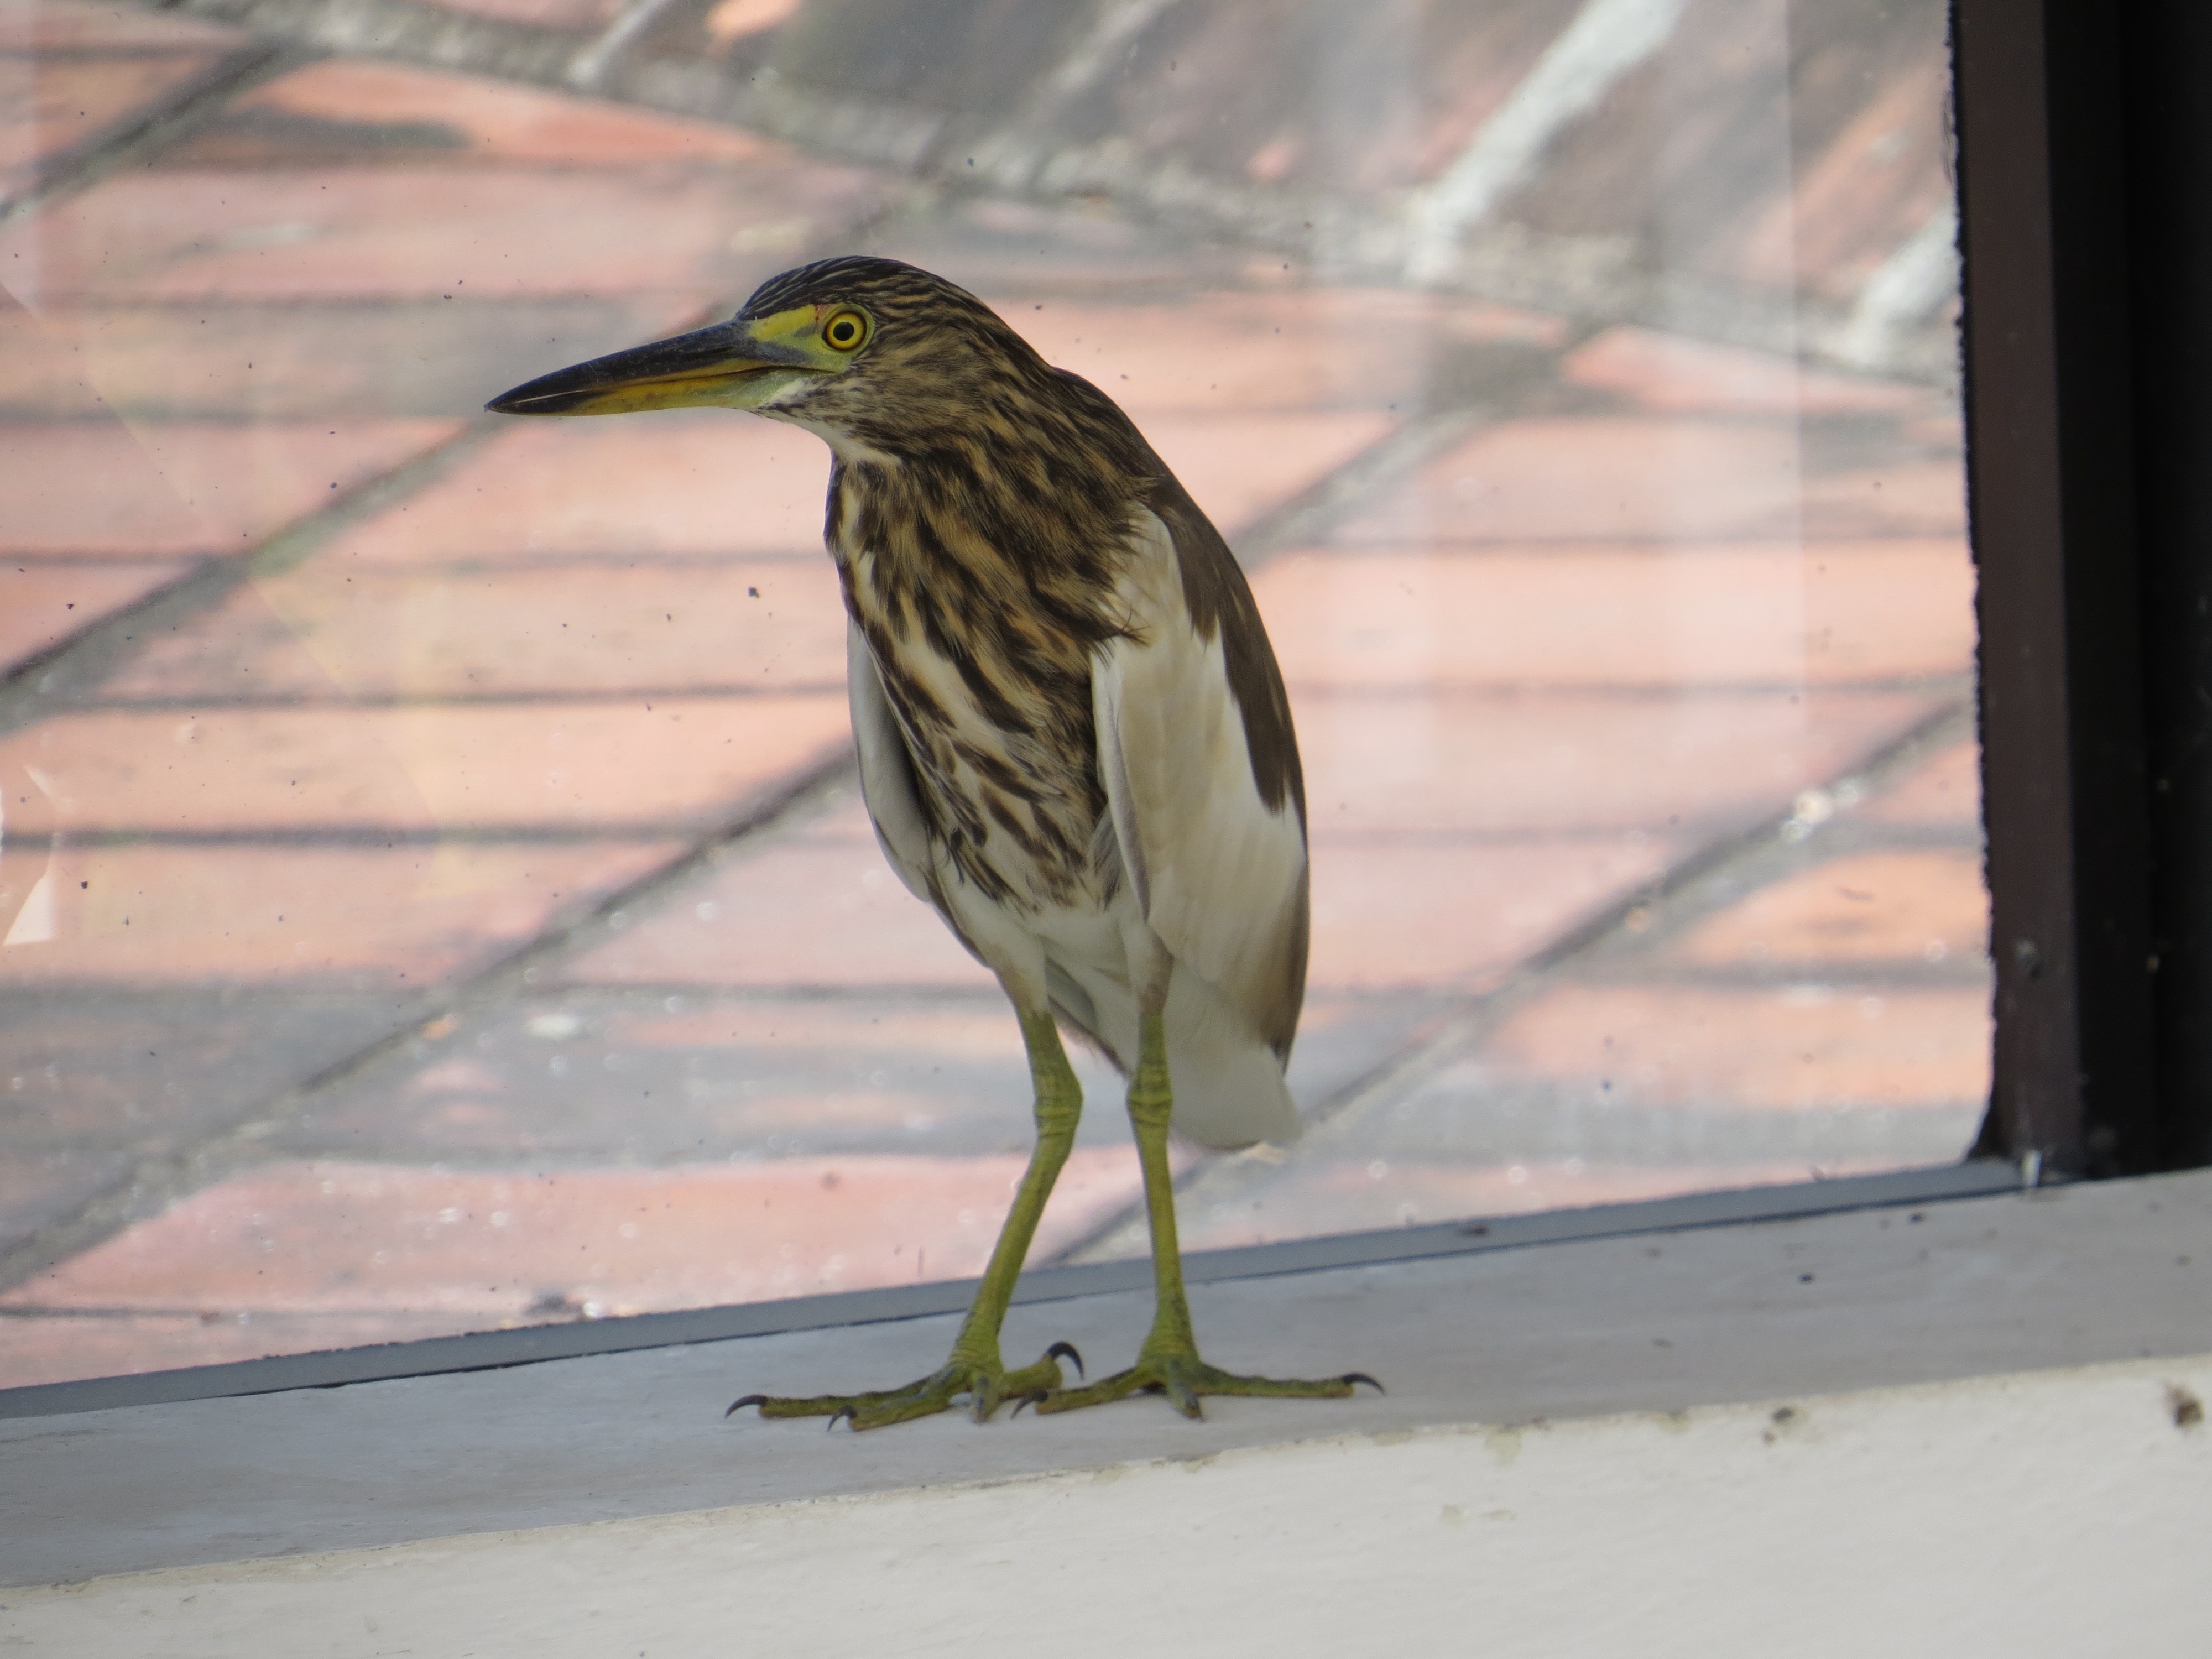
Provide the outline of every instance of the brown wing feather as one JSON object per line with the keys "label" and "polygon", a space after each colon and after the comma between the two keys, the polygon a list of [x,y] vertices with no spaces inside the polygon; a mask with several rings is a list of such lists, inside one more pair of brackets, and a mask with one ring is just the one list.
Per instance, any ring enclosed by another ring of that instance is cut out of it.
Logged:
{"label": "brown wing feather", "polygon": [[1302,833],[1307,819],[1302,770],[1286,691],[1248,580],[1221,535],[1164,465],[1146,503],[1170,531],[1182,577],[1185,605],[1201,638],[1222,638],[1231,689],[1243,718],[1255,785],[1269,810],[1279,810],[1286,796],[1294,803]]}

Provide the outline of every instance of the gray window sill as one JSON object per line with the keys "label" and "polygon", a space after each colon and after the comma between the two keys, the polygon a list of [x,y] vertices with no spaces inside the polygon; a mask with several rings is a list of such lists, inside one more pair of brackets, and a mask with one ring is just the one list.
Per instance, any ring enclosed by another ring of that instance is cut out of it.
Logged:
{"label": "gray window sill", "polygon": [[[180,1400],[0,1423],[0,1577],[17,1586],[593,1522],[959,1486],[1212,1455],[1241,1449],[1479,1425],[1527,1425],[1825,1395],[2055,1368],[2212,1353],[2212,1172],[1868,1209],[1755,1224],[1705,1226],[1217,1280],[1193,1292],[1202,1343],[1218,1364],[1288,1376],[1366,1369],[1392,1390],[1346,1401],[1217,1401],[1193,1424],[1153,1398],[1045,1420],[1029,1414],[980,1426],[952,1415],[864,1436],[721,1412],[738,1394],[884,1386],[927,1371],[948,1346],[955,1316],[941,1313],[483,1370],[232,1398]],[[1109,1288],[1018,1305],[1007,1325],[1010,1357],[1072,1339],[1097,1370],[1125,1362],[1150,1316],[1144,1290]]]}

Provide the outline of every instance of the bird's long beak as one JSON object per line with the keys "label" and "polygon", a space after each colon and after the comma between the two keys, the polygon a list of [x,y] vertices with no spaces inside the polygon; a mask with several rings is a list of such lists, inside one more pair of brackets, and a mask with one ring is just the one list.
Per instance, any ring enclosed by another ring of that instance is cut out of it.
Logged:
{"label": "bird's long beak", "polygon": [[[493,412],[530,416],[595,416],[697,405],[752,408],[797,377],[833,371],[843,363],[793,326],[799,319],[787,316],[734,320],[598,358],[539,377],[500,395],[485,406]],[[812,307],[806,307],[805,321],[811,322]]]}

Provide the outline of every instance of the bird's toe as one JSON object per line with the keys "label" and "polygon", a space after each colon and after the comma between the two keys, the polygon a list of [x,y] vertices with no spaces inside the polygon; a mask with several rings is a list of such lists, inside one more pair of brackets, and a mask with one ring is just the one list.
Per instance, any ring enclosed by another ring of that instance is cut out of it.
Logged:
{"label": "bird's toe", "polygon": [[972,1420],[984,1423],[1006,1402],[1035,1404],[1049,1397],[1065,1381],[1059,1361],[1070,1360],[1082,1375],[1082,1358],[1071,1343],[1055,1342],[1036,1363],[1009,1373],[997,1361],[955,1358],[930,1376],[897,1389],[842,1395],[787,1397],[750,1393],[732,1403],[725,1416],[751,1405],[765,1418],[825,1416],[831,1430],[842,1422],[859,1431],[886,1426],[942,1412],[964,1398]]}
{"label": "bird's toe", "polygon": [[1183,1416],[1203,1419],[1202,1399],[1206,1396],[1310,1398],[1344,1398],[1352,1395],[1355,1384],[1364,1382],[1382,1393],[1381,1383],[1363,1371],[1319,1379],[1278,1379],[1230,1373],[1205,1362],[1195,1352],[1169,1351],[1143,1354],[1130,1369],[1082,1388],[1057,1389],[1034,1404],[1041,1415],[1106,1403],[1140,1392],[1162,1394]]}

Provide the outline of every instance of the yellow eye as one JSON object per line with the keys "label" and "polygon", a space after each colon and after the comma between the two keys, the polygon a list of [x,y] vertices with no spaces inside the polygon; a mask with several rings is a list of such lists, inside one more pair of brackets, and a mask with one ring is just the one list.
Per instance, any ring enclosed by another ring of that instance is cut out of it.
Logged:
{"label": "yellow eye", "polygon": [[860,313],[849,310],[838,313],[830,318],[822,329],[822,337],[831,348],[842,351],[855,350],[866,339],[867,333],[867,321]]}

